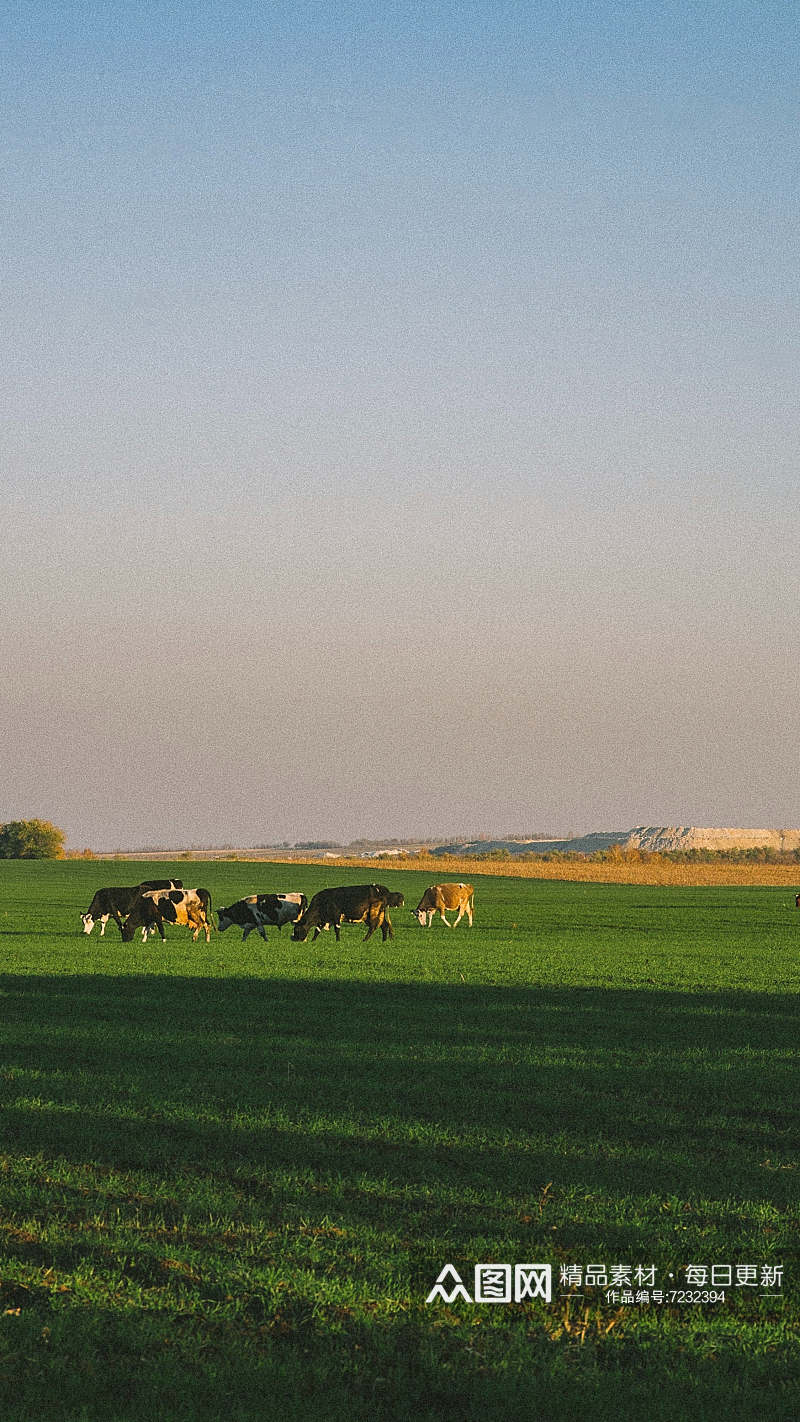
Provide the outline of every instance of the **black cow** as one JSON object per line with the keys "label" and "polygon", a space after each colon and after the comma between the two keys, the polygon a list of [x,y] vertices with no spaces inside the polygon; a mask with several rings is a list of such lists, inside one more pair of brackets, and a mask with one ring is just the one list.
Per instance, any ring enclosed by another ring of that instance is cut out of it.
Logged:
{"label": "black cow", "polygon": [[217,914],[219,931],[223,932],[233,924],[243,927],[242,941],[246,941],[250,932],[257,931],[266,943],[265,926],[275,926],[279,931],[286,922],[295,922],[309,904],[305,894],[288,894],[266,894],[252,895],[227,907],[220,907]]}
{"label": "black cow", "polygon": [[311,931],[315,940],[321,930],[333,926],[338,942],[340,938],[340,925],[344,922],[364,922],[367,926],[364,942],[380,926],[383,941],[394,936],[388,913],[389,899],[395,907],[403,902],[402,895],[393,895],[382,885],[362,885],[324,889],[315,894],[306,910],[295,923],[292,941],[305,941]]}
{"label": "black cow", "polygon": [[122,930],[122,919],[128,915],[139,896],[144,892],[152,890],[182,888],[182,881],[170,880],[149,881],[135,886],[101,888],[96,891],[88,910],[81,915],[84,933],[90,934],[96,922],[101,922],[101,936],[104,936],[106,923],[111,916]]}
{"label": "black cow", "polygon": [[142,938],[145,942],[149,932],[158,931],[162,940],[165,941],[164,922],[193,927],[193,938],[195,942],[202,928],[208,944],[210,940],[210,929],[214,926],[211,911],[211,895],[207,889],[173,889],[143,892],[135,902],[122,929],[123,941],[131,941],[137,927],[142,928]]}

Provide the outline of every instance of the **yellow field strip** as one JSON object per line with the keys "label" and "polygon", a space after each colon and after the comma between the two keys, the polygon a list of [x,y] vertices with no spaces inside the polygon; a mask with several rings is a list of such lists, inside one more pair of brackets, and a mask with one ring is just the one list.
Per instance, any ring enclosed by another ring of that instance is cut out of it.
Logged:
{"label": "yellow field strip", "polygon": [[422,871],[430,874],[434,883],[455,878],[468,881],[471,876],[483,875],[582,882],[677,886],[758,886],[793,887],[800,892],[800,865],[784,864],[678,863],[654,858],[648,862],[591,862],[531,860],[486,861],[446,856],[375,859],[339,857],[332,859],[310,855],[301,859],[275,853],[253,862],[264,862],[326,865],[334,875],[337,868],[369,868],[371,880],[377,882],[385,871]]}

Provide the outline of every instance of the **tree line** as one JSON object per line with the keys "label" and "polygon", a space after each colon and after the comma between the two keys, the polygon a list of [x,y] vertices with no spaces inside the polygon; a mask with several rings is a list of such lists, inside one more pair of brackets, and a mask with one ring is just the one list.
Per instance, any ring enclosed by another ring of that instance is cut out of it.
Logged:
{"label": "tree line", "polygon": [[37,819],[13,821],[0,825],[0,859],[59,859],[64,857],[65,833],[48,821]]}

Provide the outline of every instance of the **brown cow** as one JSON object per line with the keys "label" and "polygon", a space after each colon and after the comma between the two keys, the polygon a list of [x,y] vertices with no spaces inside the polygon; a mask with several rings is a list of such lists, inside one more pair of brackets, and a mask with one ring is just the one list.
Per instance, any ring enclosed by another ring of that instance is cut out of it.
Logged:
{"label": "brown cow", "polygon": [[[438,885],[430,886],[423,895],[414,913],[421,925],[430,927],[434,914],[438,912],[447,927],[455,927],[466,912],[470,927],[473,926],[474,892],[472,885],[461,883],[445,883]],[[452,924],[447,920],[445,911],[458,910],[458,915]]]}

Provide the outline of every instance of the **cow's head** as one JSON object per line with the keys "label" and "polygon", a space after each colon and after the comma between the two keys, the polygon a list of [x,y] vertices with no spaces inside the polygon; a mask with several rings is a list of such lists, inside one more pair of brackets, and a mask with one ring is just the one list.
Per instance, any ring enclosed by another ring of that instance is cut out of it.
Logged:
{"label": "cow's head", "polygon": [[227,908],[222,907],[217,910],[217,923],[219,932],[224,932],[233,923],[233,919],[229,917]]}
{"label": "cow's head", "polygon": [[81,917],[83,924],[83,930],[85,934],[91,934],[95,921],[90,913],[82,913]]}
{"label": "cow's head", "polygon": [[310,931],[311,925],[304,921],[302,914],[294,923],[291,937],[293,942],[305,942]]}
{"label": "cow's head", "polygon": [[403,906],[405,901],[402,893],[397,892],[393,893],[389,893],[386,898],[387,907],[399,907]]}

